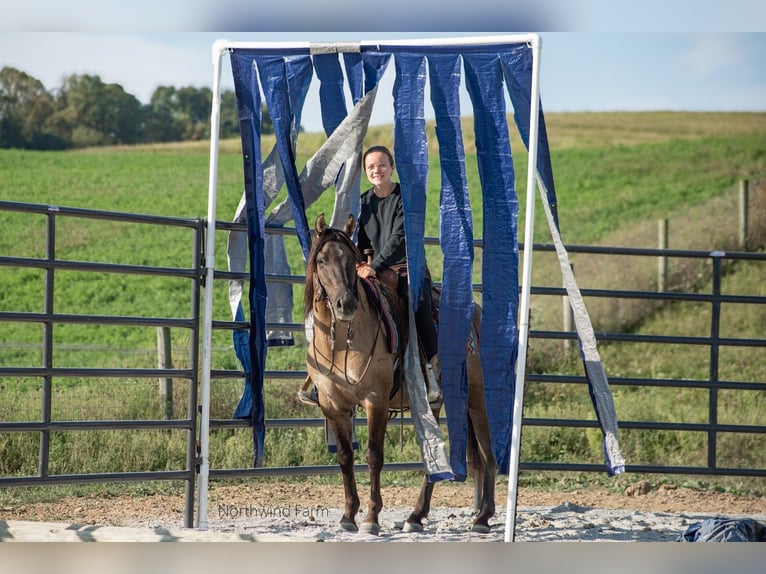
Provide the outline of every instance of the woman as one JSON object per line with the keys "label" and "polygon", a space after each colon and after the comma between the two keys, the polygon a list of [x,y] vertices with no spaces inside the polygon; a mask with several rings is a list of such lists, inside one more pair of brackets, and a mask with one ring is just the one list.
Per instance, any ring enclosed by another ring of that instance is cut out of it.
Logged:
{"label": "woman", "polygon": [[[408,297],[408,287],[406,271],[406,248],[404,224],[404,210],[399,183],[391,180],[395,169],[393,154],[384,146],[371,146],[364,154],[362,159],[364,171],[372,187],[362,194],[357,245],[362,253],[372,251],[372,261],[358,264],[357,273],[361,278],[375,277],[389,270],[393,271],[398,278],[397,292],[403,299]],[[432,282],[427,269],[415,315],[416,328],[426,363],[428,394],[429,403],[438,400],[441,395],[438,382],[440,372],[437,351],[437,332],[433,321],[431,296]],[[315,403],[304,386],[298,396],[301,401]]]}
{"label": "woman", "polygon": [[[374,256],[371,261],[358,266],[357,272],[360,277],[376,276],[387,269],[393,270],[398,276],[398,294],[406,299],[408,292],[406,269],[406,248],[404,224],[404,210],[399,183],[391,180],[395,170],[394,157],[385,146],[372,146],[363,154],[363,165],[367,178],[373,187],[362,194],[358,236],[358,246],[363,253],[370,248]],[[432,318],[431,283],[430,274],[427,269],[415,315],[416,327],[426,361],[426,368],[428,375],[429,401],[439,399],[438,375],[437,332]]]}

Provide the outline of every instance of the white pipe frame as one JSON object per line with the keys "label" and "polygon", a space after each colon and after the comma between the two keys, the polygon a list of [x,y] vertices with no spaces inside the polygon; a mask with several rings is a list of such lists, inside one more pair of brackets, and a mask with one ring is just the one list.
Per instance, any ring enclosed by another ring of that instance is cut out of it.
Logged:
{"label": "white pipe frame", "polygon": [[[539,64],[542,42],[538,34],[515,34],[511,35],[429,39],[410,39],[360,42],[359,47],[392,46],[450,46],[528,43],[533,51],[533,62],[530,101],[530,122],[526,200],[525,232],[520,307],[518,321],[519,340],[516,369],[512,433],[505,530],[505,542],[514,541],[522,410],[529,328],[529,307],[534,223],[539,101]],[[204,291],[201,377],[200,434],[197,529],[208,530],[209,445],[210,415],[210,378],[211,370],[213,289],[215,257],[215,233],[220,120],[221,65],[223,54],[233,49],[269,49],[300,48],[311,49],[312,42],[233,42],[226,40],[217,40],[212,45],[213,73],[213,94],[211,116],[210,172],[209,179]],[[337,44],[346,50],[350,42],[340,42]],[[322,42],[315,44],[325,46],[331,43]]]}
{"label": "white pipe frame", "polygon": [[522,283],[519,317],[519,337],[513,410],[512,438],[511,442],[505,530],[505,542],[512,542],[515,538],[515,522],[519,467],[520,441],[529,329],[529,314],[534,228],[537,164],[539,97],[539,76],[542,42],[539,37],[536,42],[532,42],[533,56],[532,76],[530,100],[530,127],[526,192],[525,233],[523,254]]}

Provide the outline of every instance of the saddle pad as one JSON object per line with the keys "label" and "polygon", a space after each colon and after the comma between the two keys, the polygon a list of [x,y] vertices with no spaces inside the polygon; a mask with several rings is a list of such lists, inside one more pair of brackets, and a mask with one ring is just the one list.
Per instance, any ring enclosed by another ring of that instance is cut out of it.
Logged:
{"label": "saddle pad", "polygon": [[398,326],[395,321],[387,299],[380,291],[380,283],[374,282],[368,278],[363,278],[362,283],[370,299],[374,304],[381,316],[384,327],[384,331],[388,345],[389,352],[394,353],[400,352],[401,346],[401,339],[399,333]]}

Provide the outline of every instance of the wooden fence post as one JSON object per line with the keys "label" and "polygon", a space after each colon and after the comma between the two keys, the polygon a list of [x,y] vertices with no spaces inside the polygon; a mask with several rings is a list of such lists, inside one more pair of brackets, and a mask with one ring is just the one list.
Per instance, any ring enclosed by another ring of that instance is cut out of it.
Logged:
{"label": "wooden fence post", "polygon": [[[658,292],[663,292],[667,290],[668,268],[668,260],[666,256],[658,256],[658,279],[657,288]],[[669,223],[667,217],[658,221],[658,237],[659,249],[667,249],[668,247]]]}
{"label": "wooden fence post", "polygon": [[748,212],[749,190],[749,183],[747,179],[740,180],[739,191],[739,246],[741,250],[746,251],[748,247]]}
{"label": "wooden fence post", "polygon": [[[168,369],[172,368],[172,350],[170,332],[170,327],[157,327],[158,364],[159,369]],[[161,404],[164,405],[165,415],[165,419],[169,420],[173,418],[173,384],[171,378],[161,377],[159,380],[159,392]]]}

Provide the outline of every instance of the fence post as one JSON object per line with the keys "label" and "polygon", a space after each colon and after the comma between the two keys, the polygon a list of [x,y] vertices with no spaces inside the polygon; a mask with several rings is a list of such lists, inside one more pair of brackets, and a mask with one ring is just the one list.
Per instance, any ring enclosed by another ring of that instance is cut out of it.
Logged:
{"label": "fence post", "polygon": [[[658,292],[663,292],[667,290],[668,268],[668,260],[666,256],[659,256],[658,261],[658,273],[657,288]],[[667,218],[658,220],[658,241],[660,249],[667,249],[668,247],[669,223]]]}
{"label": "fence post", "polygon": [[744,251],[747,250],[748,242],[748,213],[749,191],[749,183],[747,179],[740,180],[739,189],[739,248]]}
{"label": "fence post", "polygon": [[[157,327],[157,334],[158,358],[158,367],[161,369],[168,369],[172,368],[172,350],[170,332],[170,327]],[[159,388],[160,402],[164,405],[165,415],[165,419],[169,420],[173,418],[173,384],[171,378],[161,377],[159,380]]]}

